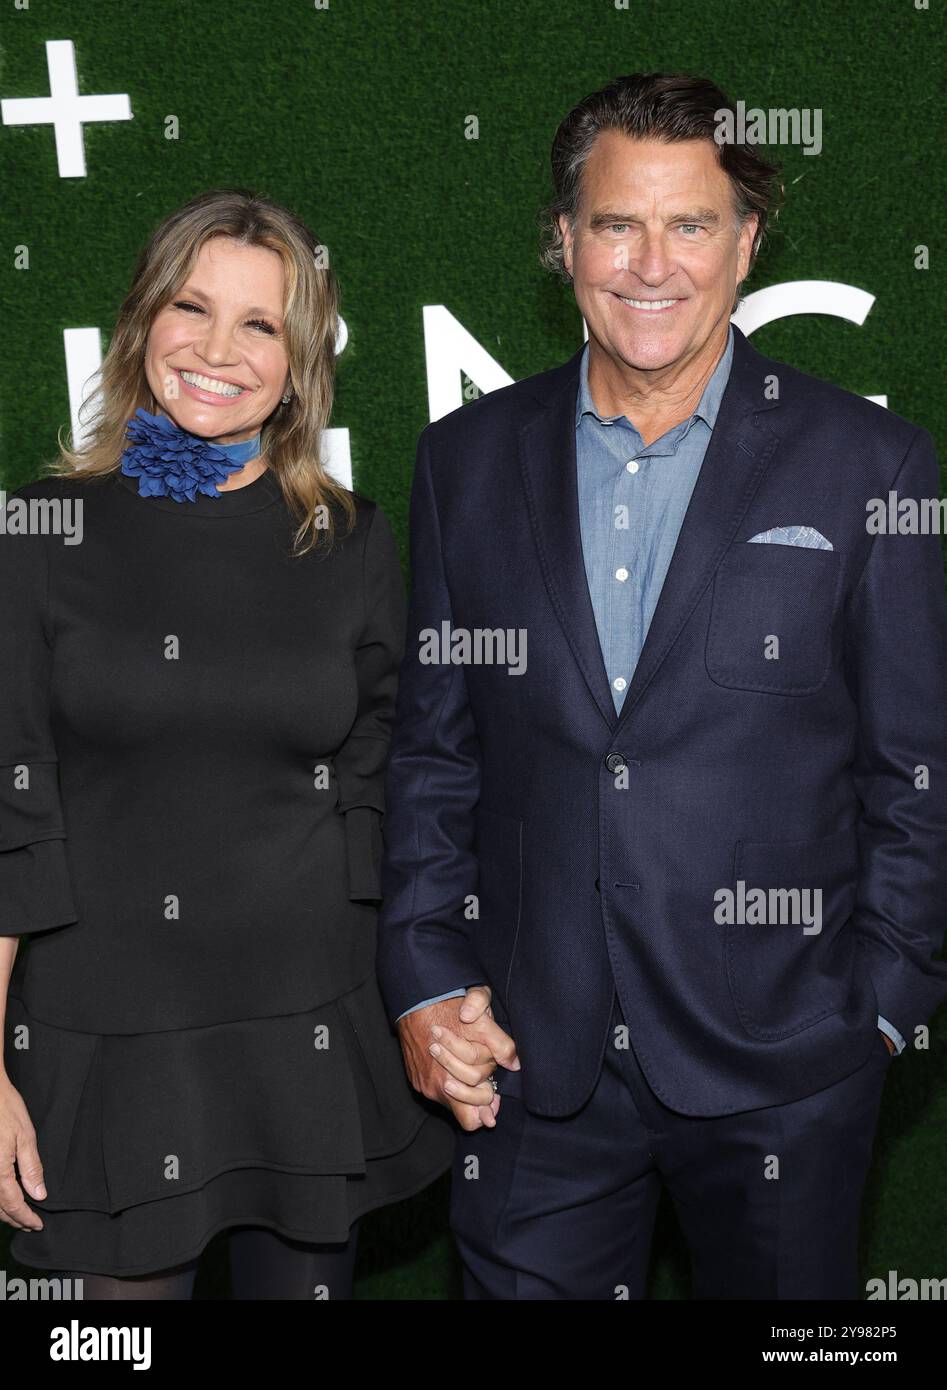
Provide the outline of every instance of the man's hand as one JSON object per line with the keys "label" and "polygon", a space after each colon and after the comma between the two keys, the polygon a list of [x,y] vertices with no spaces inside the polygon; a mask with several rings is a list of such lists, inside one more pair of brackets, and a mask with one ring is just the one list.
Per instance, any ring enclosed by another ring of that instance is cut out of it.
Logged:
{"label": "man's hand", "polygon": [[516,1071],[520,1066],[514,1042],[494,1021],[490,1007],[491,989],[479,986],[469,990],[464,998],[457,996],[415,1011],[398,1020],[398,1029],[408,1077],[413,1087],[426,1097],[449,1107],[463,1129],[470,1131],[483,1127],[495,1127],[500,1101],[489,1079],[498,1064]]}
{"label": "man's hand", "polygon": [[896,1050],[896,1046],[890,1036],[883,1031],[885,1030],[878,1029],[881,1031],[887,1045],[889,1052],[893,1054]]}

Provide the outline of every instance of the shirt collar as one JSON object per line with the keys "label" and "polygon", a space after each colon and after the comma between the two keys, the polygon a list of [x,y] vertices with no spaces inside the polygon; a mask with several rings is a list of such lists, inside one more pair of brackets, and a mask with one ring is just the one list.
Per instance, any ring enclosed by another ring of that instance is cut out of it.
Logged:
{"label": "shirt collar", "polygon": [[[702,418],[710,429],[714,427],[720,404],[729,378],[732,362],[734,337],[732,325],[729,325],[726,348],[706,385],[691,419]],[[587,341],[581,358],[579,387],[577,397],[575,424],[577,429],[584,414],[590,414],[603,423],[624,419],[624,416],[602,417],[595,407],[588,384],[588,364],[589,346]]]}

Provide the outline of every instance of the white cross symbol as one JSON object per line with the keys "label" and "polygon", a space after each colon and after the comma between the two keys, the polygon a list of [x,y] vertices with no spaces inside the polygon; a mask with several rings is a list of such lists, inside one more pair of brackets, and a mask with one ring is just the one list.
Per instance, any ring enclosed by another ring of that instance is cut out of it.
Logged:
{"label": "white cross symbol", "polygon": [[50,97],[4,99],[0,103],[3,125],[54,124],[59,177],[84,177],[86,173],[82,129],[83,123],[97,121],[130,120],[132,116],[128,94],[79,96],[74,46],[71,40],[46,42]]}

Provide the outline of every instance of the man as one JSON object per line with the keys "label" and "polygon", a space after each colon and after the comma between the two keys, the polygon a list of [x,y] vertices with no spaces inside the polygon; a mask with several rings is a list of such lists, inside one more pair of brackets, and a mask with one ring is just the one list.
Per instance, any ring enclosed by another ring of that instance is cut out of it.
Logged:
{"label": "man", "polygon": [[[694,1297],[856,1298],[858,1214],[889,1057],[917,1040],[947,990],[947,965],[935,962],[947,896],[947,642],[939,536],[872,533],[865,520],[872,498],[938,498],[938,469],[930,435],[885,409],[758,354],[729,320],[763,238],[774,171],[751,147],[717,143],[713,131],[729,100],[711,82],[682,76],[633,75],[589,96],[562,122],[553,147],[553,233],[545,257],[571,277],[590,340],[566,365],[491,394],[423,430],[410,509],[414,587],[388,776],[379,972],[414,1086],[449,1105],[460,1120],[451,1215],[470,1298],[641,1298],[660,1183],[668,1187],[691,1254]],[[482,659],[484,632],[528,639],[526,670]],[[482,658],[431,660],[432,636],[447,628]]]}

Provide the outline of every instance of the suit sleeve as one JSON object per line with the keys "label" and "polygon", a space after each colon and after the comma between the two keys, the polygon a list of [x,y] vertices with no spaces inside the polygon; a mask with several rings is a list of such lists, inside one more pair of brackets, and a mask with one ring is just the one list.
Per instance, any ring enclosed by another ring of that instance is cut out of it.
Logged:
{"label": "suit sleeve", "polygon": [[420,661],[420,640],[425,628],[440,633],[453,619],[442,554],[443,541],[431,474],[429,425],[419,438],[410,509],[412,579],[406,650],[401,669],[396,718],[387,778],[385,844],[382,872],[383,901],[378,924],[378,976],[391,1022],[423,1000],[452,993],[465,981],[484,979],[465,919],[465,898],[477,892],[478,872],[474,848],[474,812],[480,794],[480,752],[463,665]]}
{"label": "suit sleeve", "polygon": [[66,834],[60,796],[58,763],[50,726],[51,635],[48,624],[48,563],[45,538],[39,534],[8,534],[5,529],[0,534],[0,935],[21,936],[71,924],[78,920],[66,854]]}
{"label": "suit sleeve", "polygon": [[404,648],[406,599],[397,546],[388,518],[376,507],[373,511],[365,543],[364,562],[365,619],[354,657],[358,688],[357,714],[349,735],[334,759],[339,795],[337,809],[344,815],[349,895],[351,900],[378,901],[381,897],[379,878],[384,810],[384,776],[398,681],[398,670]]}
{"label": "suit sleeve", "polygon": [[[880,534],[873,537],[868,558],[851,601],[848,658],[853,675],[860,724],[852,771],[863,811],[859,823],[860,871],[854,921],[876,990],[879,1011],[909,1042],[916,1026],[925,1023],[947,994],[947,965],[933,958],[943,941],[947,903],[947,619],[945,612],[943,555],[939,535]],[[932,437],[923,429],[915,435],[891,487],[900,499],[939,499],[939,473]]]}

